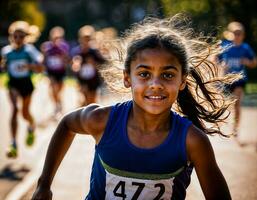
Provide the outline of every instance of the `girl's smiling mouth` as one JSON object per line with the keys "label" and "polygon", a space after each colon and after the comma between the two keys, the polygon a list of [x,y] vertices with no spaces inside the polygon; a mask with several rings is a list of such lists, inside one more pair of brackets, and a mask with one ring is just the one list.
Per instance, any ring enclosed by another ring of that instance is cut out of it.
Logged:
{"label": "girl's smiling mouth", "polygon": [[153,101],[157,101],[162,100],[166,98],[166,96],[160,95],[147,95],[149,96],[145,96],[145,98]]}

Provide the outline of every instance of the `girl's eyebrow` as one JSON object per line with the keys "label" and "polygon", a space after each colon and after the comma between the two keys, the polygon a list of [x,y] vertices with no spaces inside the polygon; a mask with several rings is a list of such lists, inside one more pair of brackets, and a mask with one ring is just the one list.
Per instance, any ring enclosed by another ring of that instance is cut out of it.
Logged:
{"label": "girl's eyebrow", "polygon": [[136,67],[136,69],[142,69],[140,68],[145,69],[151,69],[151,67],[147,65],[142,64],[138,64]]}
{"label": "girl's eyebrow", "polygon": [[[161,69],[164,70],[168,70],[173,69],[177,71],[178,71],[177,67],[172,65],[167,65],[169,66],[162,66]],[[151,67],[147,65],[143,64],[138,64],[136,67],[136,69],[142,69],[140,68],[145,69],[151,69]]]}
{"label": "girl's eyebrow", "polygon": [[172,65],[170,65],[161,67],[164,71],[165,70],[173,69],[177,71],[178,71],[178,68],[177,67]]}

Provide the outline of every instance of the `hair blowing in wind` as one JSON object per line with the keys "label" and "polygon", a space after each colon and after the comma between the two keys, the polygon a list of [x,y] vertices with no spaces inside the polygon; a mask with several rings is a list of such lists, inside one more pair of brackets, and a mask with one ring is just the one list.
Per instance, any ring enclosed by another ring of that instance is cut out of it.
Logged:
{"label": "hair blowing in wind", "polygon": [[221,75],[219,67],[212,59],[221,51],[219,47],[219,41],[212,37],[204,36],[200,33],[197,34],[191,27],[190,19],[183,15],[179,14],[169,18],[164,19],[152,18],[147,18],[141,22],[133,25],[130,29],[126,31],[120,39],[115,41],[108,43],[110,51],[110,59],[107,65],[103,67],[102,72],[103,76],[110,87],[115,91],[124,92],[122,81],[122,70],[130,71],[130,65],[138,52],[144,49],[150,48],[163,48],[177,57],[182,67],[182,74],[186,76],[186,86],[184,90],[180,91],[176,103],[171,108],[187,117],[200,129],[209,134],[217,133],[223,136],[228,136],[221,132],[220,128],[220,124],[226,121],[230,113],[228,109],[234,102],[230,95],[224,92],[224,86],[232,83],[240,78],[240,74],[231,74]]}

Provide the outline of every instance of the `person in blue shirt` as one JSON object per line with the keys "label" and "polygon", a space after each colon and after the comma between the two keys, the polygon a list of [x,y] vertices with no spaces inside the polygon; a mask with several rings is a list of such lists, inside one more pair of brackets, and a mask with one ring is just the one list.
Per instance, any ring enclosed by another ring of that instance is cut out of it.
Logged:
{"label": "person in blue shirt", "polygon": [[237,100],[235,104],[234,125],[233,132],[235,136],[238,136],[238,130],[240,122],[240,116],[241,104],[244,93],[244,88],[247,82],[248,78],[246,68],[252,68],[256,67],[257,61],[256,56],[254,52],[250,46],[245,41],[244,43],[245,31],[243,25],[240,23],[235,21],[228,24],[227,31],[225,31],[225,36],[228,40],[228,42],[222,42],[222,46],[224,49],[223,53],[219,55],[219,59],[224,69],[224,74],[231,73],[241,73],[242,77],[241,79],[226,87],[227,91],[232,93]]}
{"label": "person in blue shirt", "polygon": [[17,141],[17,132],[18,124],[17,120],[18,108],[18,98],[22,98],[22,114],[25,120],[28,121],[28,131],[26,141],[27,145],[30,146],[34,143],[34,133],[35,125],[34,120],[30,112],[30,107],[32,94],[34,87],[32,83],[31,78],[32,72],[40,72],[44,70],[44,66],[42,64],[43,56],[33,45],[26,42],[26,38],[28,35],[30,26],[27,22],[23,21],[17,21],[10,24],[9,30],[10,44],[2,48],[1,52],[1,56],[4,62],[4,66],[7,72],[9,79],[8,85],[10,101],[12,106],[11,123],[11,131],[12,139],[11,144],[7,152],[7,156],[11,158],[16,158],[18,154]]}
{"label": "person in blue shirt", "polygon": [[[86,200],[143,199],[147,200],[154,199],[185,199],[186,189],[189,185],[191,172],[195,168],[202,190],[206,199],[220,199],[224,200],[231,199],[229,190],[225,180],[216,162],[211,144],[206,134],[217,134],[224,135],[219,129],[218,123],[224,121],[224,114],[232,103],[217,85],[221,81],[228,81],[237,75],[228,74],[225,78],[219,78],[216,73],[217,67],[207,58],[211,55],[206,55],[207,44],[203,41],[199,42],[196,38],[188,38],[188,30],[177,26],[178,16],[170,19],[155,19],[151,18],[134,25],[115,47],[112,55],[113,65],[119,67],[123,64],[123,85],[131,91],[131,100],[108,106],[103,106],[96,104],[91,104],[76,110],[64,116],[58,125],[51,140],[42,173],[32,199],[37,200],[42,199],[47,200],[52,199],[51,183],[62,160],[74,139],[75,133],[79,133],[93,136],[96,143],[90,183],[90,189]],[[110,84],[117,83],[116,75],[120,77],[110,65],[103,73],[104,77],[111,81]],[[203,122],[209,122],[208,126]]]}

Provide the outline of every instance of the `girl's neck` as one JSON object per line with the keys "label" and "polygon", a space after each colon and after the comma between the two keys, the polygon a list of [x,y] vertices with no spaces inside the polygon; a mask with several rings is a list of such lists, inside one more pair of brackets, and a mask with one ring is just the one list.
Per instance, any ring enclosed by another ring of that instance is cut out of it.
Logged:
{"label": "girl's neck", "polygon": [[131,124],[135,127],[143,132],[147,133],[159,131],[168,130],[170,129],[170,111],[157,115],[147,113],[142,110],[142,109],[135,105],[133,105],[130,116]]}

